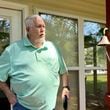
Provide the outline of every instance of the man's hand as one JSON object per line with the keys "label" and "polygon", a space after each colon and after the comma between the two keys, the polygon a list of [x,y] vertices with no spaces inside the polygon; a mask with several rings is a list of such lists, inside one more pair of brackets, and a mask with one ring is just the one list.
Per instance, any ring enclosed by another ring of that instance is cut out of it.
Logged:
{"label": "man's hand", "polygon": [[16,97],[14,93],[10,91],[7,95],[6,95],[10,104],[15,105],[17,101]]}
{"label": "man's hand", "polygon": [[65,96],[66,95],[69,100],[70,94],[70,90],[67,88],[63,88],[62,93],[62,100],[64,100]]}
{"label": "man's hand", "polygon": [[13,105],[16,103],[16,96],[15,95],[10,89],[6,82],[1,82],[0,80],[0,90],[2,90],[8,99],[9,103]]}

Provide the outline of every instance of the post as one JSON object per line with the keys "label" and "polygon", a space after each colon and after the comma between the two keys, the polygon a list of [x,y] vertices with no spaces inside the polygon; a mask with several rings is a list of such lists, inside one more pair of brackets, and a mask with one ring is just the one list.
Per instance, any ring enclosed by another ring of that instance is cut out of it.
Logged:
{"label": "post", "polygon": [[[105,96],[105,103],[107,106],[108,110],[110,110],[110,62],[107,58],[107,92]],[[106,0],[106,27],[110,30],[110,4],[110,0]],[[106,49],[109,56],[110,56],[110,46],[106,46]],[[110,31],[109,31],[108,30],[107,36],[110,42]]]}

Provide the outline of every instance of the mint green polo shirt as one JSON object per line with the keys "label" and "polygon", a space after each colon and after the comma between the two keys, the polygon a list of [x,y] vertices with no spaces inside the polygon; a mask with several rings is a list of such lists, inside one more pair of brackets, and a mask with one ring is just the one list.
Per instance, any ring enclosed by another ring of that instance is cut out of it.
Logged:
{"label": "mint green polo shirt", "polygon": [[0,57],[0,81],[1,81],[5,82],[9,76],[10,78],[10,82],[12,89],[17,96],[17,101],[25,107],[30,109],[31,110],[51,110],[55,107],[58,89],[60,81],[60,80],[59,76],[65,73],[67,73],[67,69],[64,61],[62,57],[56,49],[56,47],[50,41],[46,41],[41,48],[37,48],[33,46],[31,42],[29,41],[27,37],[26,37],[21,40],[13,43],[8,47],[7,47],[3,53]]}

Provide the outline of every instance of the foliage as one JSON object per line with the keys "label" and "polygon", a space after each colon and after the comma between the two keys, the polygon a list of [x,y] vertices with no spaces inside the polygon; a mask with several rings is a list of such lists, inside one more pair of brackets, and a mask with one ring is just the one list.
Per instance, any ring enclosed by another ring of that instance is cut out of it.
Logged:
{"label": "foliage", "polygon": [[104,66],[105,62],[104,58],[105,58],[104,52],[103,48],[100,47],[100,49],[97,45],[101,38],[103,34],[103,25],[99,23],[89,22],[90,21],[86,22],[85,21],[84,29],[85,29],[87,30],[84,30],[88,32],[85,32],[84,39],[85,54],[85,63],[86,65],[90,65],[95,66],[93,65],[98,66]]}
{"label": "foliage", "polygon": [[1,18],[0,23],[0,55],[2,53],[5,48],[9,45],[10,37],[10,32],[9,34],[10,28],[10,24],[8,20]]}

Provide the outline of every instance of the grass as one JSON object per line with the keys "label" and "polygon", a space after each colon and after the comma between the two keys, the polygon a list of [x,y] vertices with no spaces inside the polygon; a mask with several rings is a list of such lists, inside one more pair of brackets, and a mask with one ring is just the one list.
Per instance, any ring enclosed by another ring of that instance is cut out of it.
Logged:
{"label": "grass", "polygon": [[[98,80],[102,82],[106,82],[107,80],[107,75],[105,74],[99,74],[98,76]],[[87,81],[93,81],[93,75],[86,75],[87,79]]]}
{"label": "grass", "polygon": [[[102,88],[106,86],[107,79],[107,75],[105,74],[99,74],[97,77],[97,88],[101,89]],[[93,93],[93,87],[94,83],[93,79],[93,75],[87,75],[86,78],[87,76],[86,83],[86,90],[91,93],[92,91]]]}
{"label": "grass", "polygon": [[87,110],[105,110],[104,105],[104,101],[103,101],[105,93],[106,93],[107,79],[107,75],[105,74],[98,74],[97,77],[97,90],[95,90],[97,94],[94,93],[94,86],[93,75],[87,75],[86,78],[86,97],[87,99],[86,98],[87,102]]}

